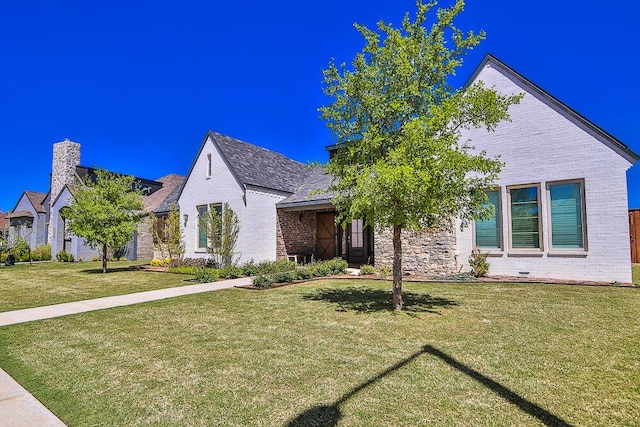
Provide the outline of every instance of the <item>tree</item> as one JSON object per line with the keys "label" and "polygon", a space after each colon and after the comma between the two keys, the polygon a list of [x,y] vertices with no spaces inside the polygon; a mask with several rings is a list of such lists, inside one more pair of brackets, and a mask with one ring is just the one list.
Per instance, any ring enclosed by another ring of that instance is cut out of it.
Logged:
{"label": "tree", "polygon": [[433,22],[427,29],[427,17],[437,4],[418,2],[415,20],[411,21],[407,12],[399,30],[382,22],[378,22],[378,31],[355,25],[366,41],[363,51],[356,54],[350,69],[344,64],[338,67],[332,59],[324,73],[324,93],[333,100],[330,104],[319,109],[336,142],[337,151],[326,167],[335,178],[331,188],[335,195],[332,200],[338,211],[338,218],[343,224],[360,217],[378,230],[391,228],[393,235],[393,307],[402,310],[402,231],[407,229],[417,231],[451,229],[453,218],[459,217],[464,227],[474,218],[487,216],[491,211],[482,205],[487,201],[484,191],[495,182],[502,166],[499,160],[474,151],[473,147],[461,141],[461,130],[482,127],[491,132],[501,121],[509,119],[508,107],[519,102],[521,95],[503,96],[479,83],[455,90],[449,84],[450,78],[462,64],[464,55],[485,37],[484,33],[462,32],[453,23],[455,17],[463,10],[464,2],[459,0],[451,7],[435,11]]}
{"label": "tree", "polygon": [[199,219],[201,227],[206,230],[207,242],[207,250],[217,265],[222,266],[228,266],[233,265],[236,260],[236,248],[239,231],[239,220],[237,215],[229,206],[227,202],[222,205],[212,205],[203,216]]}
{"label": "tree", "polygon": [[116,174],[103,170],[96,170],[95,180],[90,179],[74,188],[72,201],[65,215],[70,231],[77,236],[82,237],[90,247],[94,248],[100,247],[102,252],[102,271],[106,274],[109,251],[125,246],[133,237],[137,228],[137,224],[145,217],[142,213],[143,205],[142,199],[134,177]]}
{"label": "tree", "polygon": [[155,248],[159,250],[163,258],[167,257],[171,260],[182,257],[184,250],[183,236],[180,224],[180,213],[176,203],[173,203],[169,212],[165,217],[160,217],[152,216],[151,223],[151,227]]}

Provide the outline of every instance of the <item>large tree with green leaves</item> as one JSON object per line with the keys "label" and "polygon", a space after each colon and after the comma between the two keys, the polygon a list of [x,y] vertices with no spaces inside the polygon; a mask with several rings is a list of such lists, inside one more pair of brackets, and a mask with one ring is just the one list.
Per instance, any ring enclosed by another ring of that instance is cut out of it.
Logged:
{"label": "large tree with green leaves", "polygon": [[133,237],[137,229],[138,223],[144,218],[141,194],[134,177],[116,174],[103,170],[96,170],[95,180],[89,178],[83,183],[74,187],[73,192],[73,198],[69,207],[64,214],[71,232],[77,236],[82,237],[91,248],[100,248],[102,253],[102,271],[107,272],[107,262],[110,251],[125,246]]}
{"label": "large tree with green leaves", "polygon": [[504,96],[480,83],[455,90],[449,83],[467,52],[484,39],[485,33],[464,32],[455,27],[454,20],[464,7],[464,2],[459,0],[449,8],[435,9],[436,2],[424,3],[418,1],[415,21],[406,13],[400,29],[379,21],[377,31],[355,24],[366,41],[363,51],[357,54],[350,67],[344,64],[337,66],[333,60],[324,72],[324,93],[333,100],[330,104],[319,109],[339,148],[326,167],[335,179],[331,189],[334,193],[333,201],[343,224],[353,219],[364,218],[366,223],[379,229],[391,229],[393,236],[393,307],[402,310],[402,230],[417,231],[451,229],[455,217],[460,218],[464,227],[474,218],[488,216],[484,190],[495,182],[502,166],[499,160],[477,151],[465,141],[460,141],[463,129],[483,127],[491,131],[502,121],[509,119],[508,108],[520,100],[520,95]]}

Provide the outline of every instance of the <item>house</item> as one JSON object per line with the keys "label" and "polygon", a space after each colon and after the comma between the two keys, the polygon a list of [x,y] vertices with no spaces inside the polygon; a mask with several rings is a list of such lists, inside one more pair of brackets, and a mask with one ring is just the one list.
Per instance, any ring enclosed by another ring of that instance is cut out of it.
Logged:
{"label": "house", "polygon": [[26,240],[30,247],[33,248],[47,243],[47,229],[49,216],[46,207],[50,196],[46,193],[28,191],[24,191],[13,210],[7,214],[9,225],[8,234],[8,238],[11,243],[18,239],[22,239]]}
{"label": "house", "polygon": [[[13,210],[7,214],[10,222],[9,237],[11,243],[18,235],[27,240],[31,248],[44,244],[50,244],[53,259],[60,250],[72,254],[76,260],[88,260],[99,257],[99,250],[89,247],[83,239],[70,233],[64,217],[64,211],[72,201],[74,188],[79,183],[95,177],[96,172],[94,168],[80,165],[80,144],[67,139],[53,145],[53,157],[49,193],[24,192]],[[166,204],[176,200],[177,193],[185,178],[171,173],[157,180],[135,178],[135,182],[142,194],[145,211],[159,216],[163,215],[162,209]],[[140,224],[136,235],[121,255],[129,259],[151,259],[153,255],[153,240],[149,219]]]}
{"label": "house", "polygon": [[237,245],[239,262],[251,261],[276,260],[276,245],[277,221],[276,204],[293,193],[310,171],[308,167],[281,154],[217,133],[209,131],[205,136],[187,175],[185,182],[178,196],[178,202],[183,221],[185,257],[207,258],[207,238],[205,230],[200,226],[199,218],[203,217],[209,209],[219,209],[225,202],[238,216],[240,225]]}
{"label": "house", "polygon": [[[501,123],[493,133],[482,130],[465,130],[461,138],[492,156],[499,156],[505,164],[495,188],[485,190],[495,213],[491,219],[476,222],[467,228],[420,233],[403,233],[403,264],[405,275],[443,276],[470,270],[468,261],[474,247],[489,254],[490,274],[512,277],[630,283],[631,279],[627,214],[626,171],[640,158],[624,144],[491,55],[487,55],[466,84],[481,80],[504,94],[525,93],[521,103],[510,108],[512,122]],[[336,213],[327,190],[333,178],[322,168],[309,168],[271,152],[263,157],[254,155],[267,150],[210,132],[205,139],[195,160],[180,198],[181,211],[184,215],[187,256],[204,256],[207,237],[198,232],[197,217],[212,206],[226,202],[241,214],[242,237],[238,245],[244,259],[326,259],[338,256],[355,265],[367,263],[379,266],[391,265],[393,253],[390,231],[374,232],[359,218],[343,228],[335,224]],[[287,176],[286,186],[257,181]]]}

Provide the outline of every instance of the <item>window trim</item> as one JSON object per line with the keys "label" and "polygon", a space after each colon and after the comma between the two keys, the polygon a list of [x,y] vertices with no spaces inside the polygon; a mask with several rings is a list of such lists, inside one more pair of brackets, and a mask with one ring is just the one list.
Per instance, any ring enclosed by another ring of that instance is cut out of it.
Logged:
{"label": "window trim", "polygon": [[[575,178],[577,179],[572,179],[549,181],[546,182],[546,187],[547,217],[549,241],[548,255],[551,256],[578,256],[585,255],[588,251],[586,203],[585,192],[585,178]],[[554,185],[571,184],[575,184],[576,183],[580,185],[580,194],[582,206],[581,212],[582,230],[582,236],[583,248],[553,248],[553,227],[551,209],[551,200],[550,187]]]}
{"label": "window trim", "polygon": [[472,232],[472,244],[473,248],[477,248],[481,251],[489,254],[489,256],[496,255],[502,255],[504,251],[503,209],[503,200],[502,187],[498,186],[484,189],[484,191],[496,191],[498,195],[498,200],[495,213],[496,217],[498,232],[498,238],[499,246],[494,248],[486,247],[481,247],[477,245],[476,232],[476,220],[473,221]]}
{"label": "window trim", "polygon": [[[533,183],[506,186],[508,229],[508,244],[509,252],[513,255],[525,255],[529,254],[536,256],[543,254],[545,246],[544,243],[544,239],[545,233],[543,227],[543,218],[544,214],[542,208],[542,199],[541,182]],[[511,198],[511,190],[525,188],[529,188],[532,187],[537,187],[538,225],[538,235],[539,248],[513,248],[513,240]]]}

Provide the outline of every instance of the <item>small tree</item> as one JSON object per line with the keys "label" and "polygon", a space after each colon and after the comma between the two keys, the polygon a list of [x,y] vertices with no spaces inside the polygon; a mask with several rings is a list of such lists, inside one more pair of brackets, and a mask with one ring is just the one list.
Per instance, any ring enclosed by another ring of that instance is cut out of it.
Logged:
{"label": "small tree", "polygon": [[178,259],[184,254],[183,234],[180,225],[180,213],[177,204],[173,203],[167,216],[161,219],[153,215],[151,219],[151,229],[153,234],[154,246],[161,253],[162,259],[167,257],[171,260]]}
{"label": "small tree", "polygon": [[239,220],[237,215],[229,206],[227,202],[221,206],[211,206],[204,215],[199,219],[201,228],[202,227],[206,230],[207,240],[207,250],[217,264],[221,266],[229,266],[235,263],[237,254],[236,248],[239,231]]}
{"label": "small tree", "polygon": [[464,33],[453,24],[454,18],[463,10],[464,2],[459,0],[450,8],[437,10],[432,25],[426,26],[428,12],[435,6],[436,1],[425,4],[418,1],[415,22],[406,14],[400,30],[380,21],[377,31],[355,25],[367,42],[362,52],[357,54],[349,70],[344,63],[339,67],[332,62],[324,72],[324,93],[333,99],[330,105],[320,108],[321,115],[333,133],[338,149],[326,168],[336,178],[331,188],[335,195],[333,202],[343,223],[359,218],[378,229],[391,229],[393,236],[393,308],[402,310],[402,231],[408,229],[416,231],[450,229],[454,217],[459,217],[465,226],[475,217],[488,215],[484,188],[491,187],[501,169],[500,161],[475,152],[472,147],[460,141],[462,129],[483,127],[492,131],[501,121],[509,119],[508,107],[520,101],[521,96],[503,96],[479,83],[457,90],[449,87],[450,78],[462,64],[464,55],[484,38],[484,34]]}
{"label": "small tree", "polygon": [[142,199],[134,177],[111,173],[105,170],[97,170],[95,178],[75,187],[73,191],[73,198],[69,207],[64,214],[71,232],[77,236],[82,237],[91,248],[101,248],[102,256],[102,271],[106,274],[109,252],[126,245],[133,237],[137,228],[137,224],[145,217],[142,213],[143,205]]}

